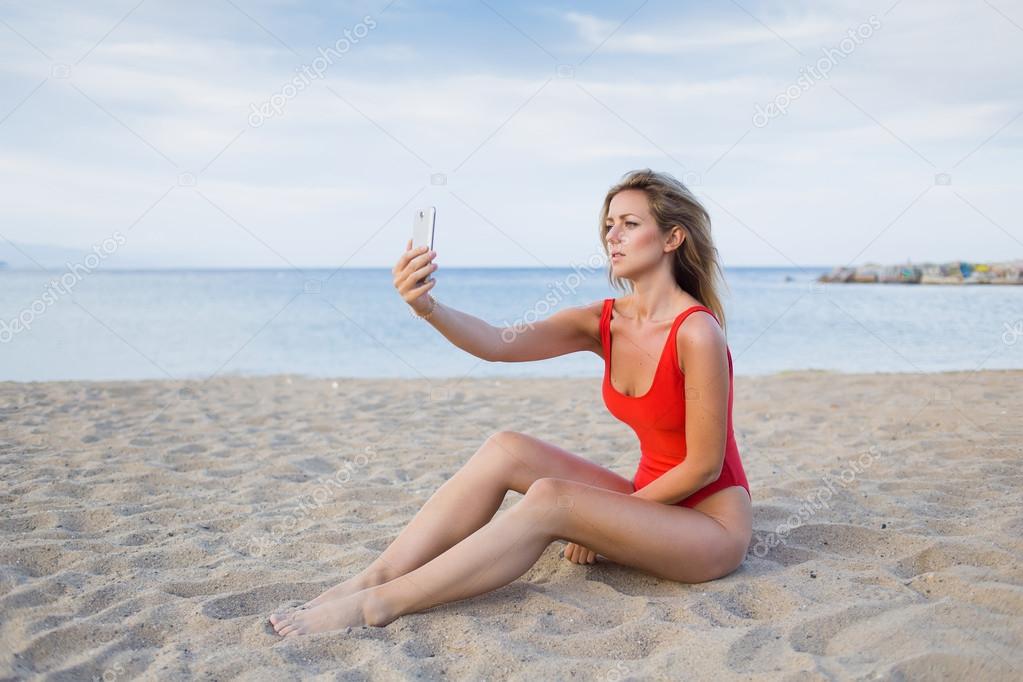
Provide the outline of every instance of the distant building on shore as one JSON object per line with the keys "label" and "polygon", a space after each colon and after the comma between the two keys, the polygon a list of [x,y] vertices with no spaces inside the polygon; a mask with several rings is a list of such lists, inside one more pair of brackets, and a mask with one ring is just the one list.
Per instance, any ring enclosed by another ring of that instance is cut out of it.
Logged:
{"label": "distant building on shore", "polygon": [[817,278],[821,282],[844,283],[907,283],[930,284],[1023,284],[1023,259],[996,263],[973,263],[958,261],[937,264],[933,263],[896,265],[883,265],[870,263],[854,267],[840,266]]}

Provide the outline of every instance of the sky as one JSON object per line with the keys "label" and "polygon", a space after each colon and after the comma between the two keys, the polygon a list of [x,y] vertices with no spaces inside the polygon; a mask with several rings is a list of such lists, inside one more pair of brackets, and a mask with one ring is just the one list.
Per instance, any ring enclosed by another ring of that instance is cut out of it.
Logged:
{"label": "sky", "polygon": [[84,254],[105,243],[112,248],[104,267],[391,267],[405,248],[417,206],[437,206],[436,260],[440,266],[573,266],[599,253],[598,213],[606,190],[631,169],[667,171],[687,184],[712,215],[714,241],[725,266],[805,266],[1023,258],[1019,185],[1023,170],[1023,1],[750,2],[389,2],[207,1],[128,1],[0,3],[0,244],[10,253],[47,245]]}

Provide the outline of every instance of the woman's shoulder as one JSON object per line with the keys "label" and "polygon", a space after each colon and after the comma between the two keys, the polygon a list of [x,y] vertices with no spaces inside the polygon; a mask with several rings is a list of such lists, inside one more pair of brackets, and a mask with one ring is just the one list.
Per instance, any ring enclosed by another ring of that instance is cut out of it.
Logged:
{"label": "woman's shoulder", "polygon": [[706,365],[713,366],[722,362],[727,363],[727,339],[716,318],[708,307],[696,304],[706,310],[697,309],[689,313],[678,327],[676,334],[676,340],[680,369],[685,373],[685,366],[692,367]]}
{"label": "woman's shoulder", "polygon": [[603,316],[607,307],[611,306],[615,306],[616,302],[622,300],[609,297],[601,299],[598,299],[585,304],[580,305],[576,309],[590,319],[595,320],[599,323]]}
{"label": "woman's shoulder", "polygon": [[600,299],[587,303],[565,308],[550,317],[560,319],[563,324],[567,324],[574,328],[575,332],[584,336],[588,339],[589,349],[599,354],[602,346],[601,326],[603,315],[604,307],[608,299]]}

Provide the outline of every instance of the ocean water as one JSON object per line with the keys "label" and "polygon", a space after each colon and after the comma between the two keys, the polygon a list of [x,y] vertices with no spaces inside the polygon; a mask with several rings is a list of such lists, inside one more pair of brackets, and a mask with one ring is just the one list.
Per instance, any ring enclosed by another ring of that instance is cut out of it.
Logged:
{"label": "ocean water", "polygon": [[[52,283],[67,271],[0,271],[0,380],[30,381],[80,379],[205,378],[213,375],[294,373],[320,377],[602,377],[603,360],[588,351],[529,363],[490,363],[458,349],[424,321],[414,318],[393,288],[389,269],[382,269],[292,270],[93,271],[57,289]],[[931,286],[880,284],[817,284],[814,278],[830,269],[744,268],[727,268],[725,300],[728,341],[737,375],[756,375],[786,370],[821,369],[845,372],[928,372],[948,370],[1023,368],[1023,286]],[[604,271],[541,268],[483,269],[444,268],[433,294],[448,305],[497,325],[540,319],[562,308],[621,294],[609,287]]]}

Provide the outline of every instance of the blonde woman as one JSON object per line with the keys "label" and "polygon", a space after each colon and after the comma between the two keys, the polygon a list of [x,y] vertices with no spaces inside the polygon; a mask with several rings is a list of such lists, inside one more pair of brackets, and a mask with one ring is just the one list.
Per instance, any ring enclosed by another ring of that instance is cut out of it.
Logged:
{"label": "blonde woman", "polygon": [[[386,550],[364,570],[300,607],[269,617],[277,633],[286,637],[359,625],[385,626],[403,615],[483,594],[512,582],[530,568],[555,539],[567,541],[563,556],[574,563],[593,564],[598,556],[670,580],[696,584],[732,573],[745,558],[752,534],[752,499],[732,431],[732,362],[724,331],[724,316],[716,282],[721,273],[707,212],[683,184],[671,176],[646,169],[630,172],[607,192],[601,212],[600,237],[610,261],[609,279],[614,286],[630,290],[627,295],[560,311],[508,338],[485,321],[435,301],[429,292],[436,280],[415,284],[437,270],[434,251],[408,246],[393,269],[395,287],[406,302],[457,347],[491,362],[535,361],[585,350],[604,358],[602,397],[610,413],[636,430],[640,448],[638,467],[631,480],[565,449],[523,433],[504,431],[492,434],[450,479],[440,486]],[[508,490],[525,495],[512,507],[496,516]]]}

